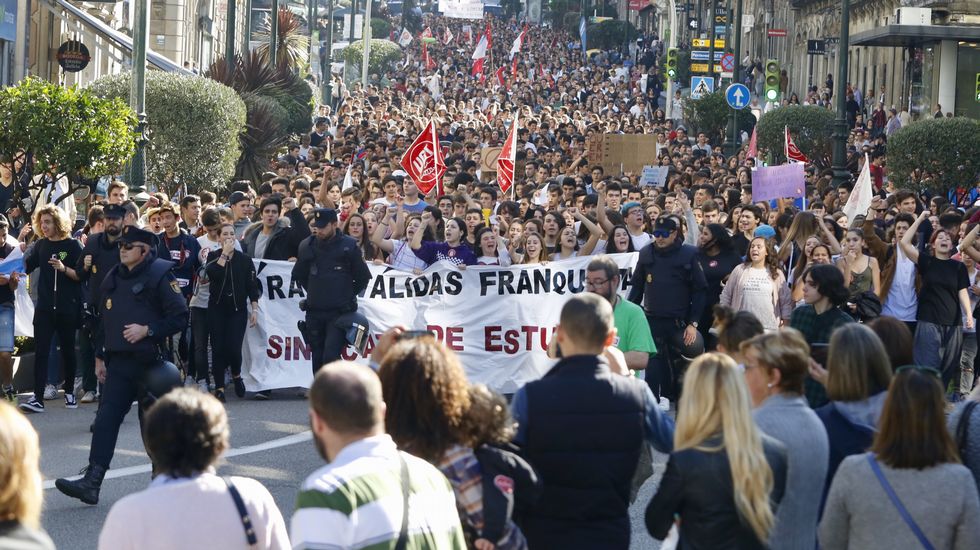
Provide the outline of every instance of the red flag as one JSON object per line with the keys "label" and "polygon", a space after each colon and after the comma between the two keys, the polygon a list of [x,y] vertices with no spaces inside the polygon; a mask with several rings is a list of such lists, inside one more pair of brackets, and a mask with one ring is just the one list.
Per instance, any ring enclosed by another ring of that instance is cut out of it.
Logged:
{"label": "red flag", "polygon": [[428,124],[408,149],[400,161],[401,165],[423,193],[428,194],[434,187],[439,186],[441,195],[442,178],[447,169],[439,143],[434,122],[430,120]]}
{"label": "red flag", "polygon": [[510,129],[510,131],[499,154],[496,162],[497,172],[497,182],[502,192],[506,193],[511,187],[514,181],[514,174],[516,159],[518,122],[516,111]]}
{"label": "red flag", "polygon": [[492,32],[491,26],[489,21],[488,21],[485,28],[484,35],[487,40],[487,47],[488,49],[492,48],[493,43],[492,38]]}
{"label": "red flag", "polygon": [[435,69],[437,65],[430,55],[427,49],[427,44],[423,41],[422,48],[422,56],[425,67],[426,70],[430,70]]}
{"label": "red flag", "polygon": [[788,160],[793,161],[807,163],[808,159],[795,144],[792,139],[787,126],[784,127],[785,137],[785,154]]}
{"label": "red flag", "polygon": [[511,73],[512,77],[516,79],[518,75],[518,58],[515,56],[512,62],[512,68]]}
{"label": "red flag", "polygon": [[443,37],[443,41],[445,45],[449,45],[452,41],[454,38],[454,36],[448,26],[445,28],[445,32]]}
{"label": "red flag", "polygon": [[495,75],[497,79],[498,84],[501,86],[505,86],[507,85],[504,74],[505,68],[506,67],[502,66],[495,71]]}
{"label": "red flag", "polygon": [[430,28],[426,27],[419,37],[424,38],[432,38],[433,36]]}
{"label": "red flag", "polygon": [[757,158],[758,151],[757,150],[757,126],[753,128],[753,132],[750,140],[747,154],[747,158]]}
{"label": "red flag", "polygon": [[473,76],[483,75],[484,70],[484,65],[485,57],[482,57],[475,60],[472,67],[471,74]]}

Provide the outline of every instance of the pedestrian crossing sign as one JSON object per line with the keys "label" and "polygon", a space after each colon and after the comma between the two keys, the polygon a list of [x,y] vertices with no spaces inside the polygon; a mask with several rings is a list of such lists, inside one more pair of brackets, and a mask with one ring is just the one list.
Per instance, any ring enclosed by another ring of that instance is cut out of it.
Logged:
{"label": "pedestrian crossing sign", "polygon": [[705,96],[713,93],[715,84],[714,78],[709,76],[692,76],[691,81],[691,90],[690,97],[693,99],[700,99]]}

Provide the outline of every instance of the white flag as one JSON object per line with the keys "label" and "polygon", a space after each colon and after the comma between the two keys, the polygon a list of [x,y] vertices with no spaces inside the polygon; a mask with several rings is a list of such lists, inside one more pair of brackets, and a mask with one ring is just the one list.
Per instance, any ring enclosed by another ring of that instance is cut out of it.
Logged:
{"label": "white flag", "polygon": [[860,215],[866,215],[868,210],[871,206],[873,195],[873,187],[870,172],[870,162],[866,153],[864,165],[853,189],[850,194],[847,202],[844,206],[842,210],[847,217],[849,224],[853,224],[853,220]]}
{"label": "white flag", "polygon": [[513,59],[515,55],[521,51],[522,44],[526,33],[526,27],[516,38],[513,43],[510,52],[510,59]]}
{"label": "white flag", "polygon": [[471,58],[475,60],[481,59],[487,56],[487,49],[488,45],[487,36],[484,34],[481,38],[474,51]]}
{"label": "white flag", "polygon": [[344,178],[342,186],[342,192],[354,186],[352,178],[352,165],[353,164],[349,165]]}
{"label": "white flag", "polygon": [[400,46],[404,48],[411,44],[413,38],[411,34],[407,29],[403,29],[398,42]]}

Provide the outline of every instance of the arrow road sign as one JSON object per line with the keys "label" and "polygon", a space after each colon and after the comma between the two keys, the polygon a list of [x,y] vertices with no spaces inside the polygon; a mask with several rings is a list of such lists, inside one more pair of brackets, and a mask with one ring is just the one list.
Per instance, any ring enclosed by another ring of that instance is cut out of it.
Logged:
{"label": "arrow road sign", "polygon": [[703,76],[692,76],[691,81],[691,88],[690,97],[693,99],[699,99],[707,95],[710,95],[714,90],[714,78]]}
{"label": "arrow road sign", "polygon": [[749,102],[750,94],[748,89],[744,84],[736,83],[729,86],[726,90],[726,99],[729,106],[739,110],[745,108]]}

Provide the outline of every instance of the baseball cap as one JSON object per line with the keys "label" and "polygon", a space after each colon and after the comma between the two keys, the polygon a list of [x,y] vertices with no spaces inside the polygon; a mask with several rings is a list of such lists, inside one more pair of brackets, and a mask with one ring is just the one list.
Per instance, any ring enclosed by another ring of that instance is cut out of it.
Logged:
{"label": "baseball cap", "polygon": [[313,218],[313,226],[317,228],[325,228],[328,224],[337,222],[338,218],[336,210],[328,208],[319,208],[314,211]]}

